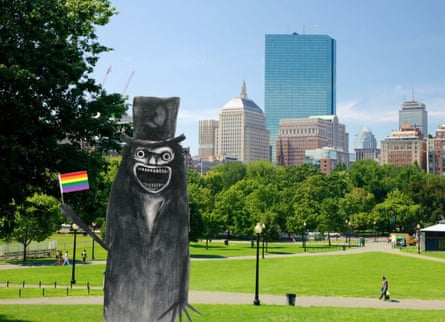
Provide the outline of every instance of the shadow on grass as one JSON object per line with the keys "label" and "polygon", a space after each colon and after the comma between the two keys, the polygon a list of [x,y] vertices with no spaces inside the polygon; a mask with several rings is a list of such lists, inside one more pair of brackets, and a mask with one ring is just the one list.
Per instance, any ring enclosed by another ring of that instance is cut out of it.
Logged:
{"label": "shadow on grass", "polygon": [[30,322],[30,320],[26,320],[18,319],[12,317],[8,317],[7,315],[0,314],[0,321],[5,322]]}
{"label": "shadow on grass", "polygon": [[195,244],[191,244],[190,246],[191,248],[202,249],[225,249],[229,246],[221,245],[213,245],[209,244],[207,248],[206,245]]}
{"label": "shadow on grass", "polygon": [[280,255],[289,255],[296,254],[296,252],[292,252],[278,251],[270,251],[270,250],[265,254]]}
{"label": "shadow on grass", "polygon": [[[23,262],[22,260],[8,260],[4,262],[7,264],[29,267],[42,266],[53,266],[55,265],[55,261],[51,261],[47,260],[44,261],[40,260],[32,260]],[[76,264],[78,263],[76,260]]]}
{"label": "shadow on grass", "polygon": [[217,259],[221,259],[226,258],[225,256],[215,255],[199,254],[193,254],[195,255],[190,255],[191,258],[200,258]]}

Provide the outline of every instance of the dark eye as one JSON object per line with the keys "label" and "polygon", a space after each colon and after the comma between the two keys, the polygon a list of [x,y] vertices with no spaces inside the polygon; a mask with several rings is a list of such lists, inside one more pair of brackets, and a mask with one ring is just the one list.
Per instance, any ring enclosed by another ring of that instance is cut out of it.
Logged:
{"label": "dark eye", "polygon": [[171,161],[173,158],[173,154],[169,152],[163,152],[161,155],[162,160],[165,161]]}
{"label": "dark eye", "polygon": [[174,159],[175,155],[173,149],[168,146],[160,146],[162,147],[157,147],[149,151],[152,153],[157,156],[156,157],[157,161],[157,165],[166,165],[172,161]]}
{"label": "dark eye", "polygon": [[145,152],[142,150],[137,150],[135,154],[137,158],[141,159],[145,157]]}

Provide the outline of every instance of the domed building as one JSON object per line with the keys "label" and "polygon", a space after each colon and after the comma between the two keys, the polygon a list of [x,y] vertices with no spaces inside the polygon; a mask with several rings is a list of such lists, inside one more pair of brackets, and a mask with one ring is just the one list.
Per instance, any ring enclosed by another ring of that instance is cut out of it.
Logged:
{"label": "domed building", "polygon": [[246,88],[246,83],[243,81],[241,92],[239,97],[232,98],[229,102],[224,105],[219,116],[217,135],[216,153],[219,158],[230,159],[236,159],[245,163],[249,163],[258,160],[269,160],[269,132],[266,128],[265,116],[260,107],[252,100],[247,97]]}
{"label": "domed building", "polygon": [[355,136],[353,144],[353,148],[356,154],[356,160],[371,159],[375,159],[373,160],[379,161],[380,157],[380,149],[377,148],[377,141],[373,133],[367,127],[363,127]]}
{"label": "domed building", "polygon": [[355,136],[353,147],[355,149],[376,149],[377,147],[377,142],[375,137],[373,133],[367,127],[363,127]]}

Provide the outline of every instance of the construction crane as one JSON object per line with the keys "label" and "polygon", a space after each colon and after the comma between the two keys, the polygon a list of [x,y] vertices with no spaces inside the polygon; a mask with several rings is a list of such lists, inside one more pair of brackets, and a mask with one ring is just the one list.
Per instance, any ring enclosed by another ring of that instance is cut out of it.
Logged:
{"label": "construction crane", "polygon": [[131,80],[133,77],[135,73],[135,71],[131,71],[133,72],[131,73],[124,88],[121,95],[125,95],[126,92],[131,81]]}
{"label": "construction crane", "polygon": [[101,84],[102,88],[103,88],[107,80],[110,73],[111,73],[112,67],[111,65],[110,65],[107,70],[103,80]]}

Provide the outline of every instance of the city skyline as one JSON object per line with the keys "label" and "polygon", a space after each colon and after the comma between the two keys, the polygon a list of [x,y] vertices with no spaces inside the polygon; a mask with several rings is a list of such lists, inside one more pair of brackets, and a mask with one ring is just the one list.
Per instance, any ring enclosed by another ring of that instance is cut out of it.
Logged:
{"label": "city skyline", "polygon": [[369,127],[379,143],[394,130],[398,128],[398,113],[402,102],[413,99],[426,104],[429,134],[433,134],[438,125],[445,122],[445,82],[444,75],[445,35],[442,15],[445,5],[442,1],[431,0],[426,3],[413,0],[376,1],[363,3],[350,0],[334,2],[326,0],[303,1],[293,0],[266,1],[259,3],[252,1],[216,1],[211,4],[203,0],[155,2],[112,0],[119,13],[107,26],[98,29],[99,40],[104,45],[114,48],[114,51],[102,55],[92,76],[110,92],[124,93],[132,104],[133,96],[180,96],[181,104],[178,119],[177,133],[184,133],[187,137],[184,146],[189,146],[193,155],[198,154],[198,119],[218,119],[218,113],[226,101],[239,93],[239,84],[245,79],[249,89],[249,96],[264,112],[264,51],[266,34],[290,34],[294,32],[305,34],[326,34],[336,40],[337,58],[336,113],[345,125],[351,141],[362,127]]}

